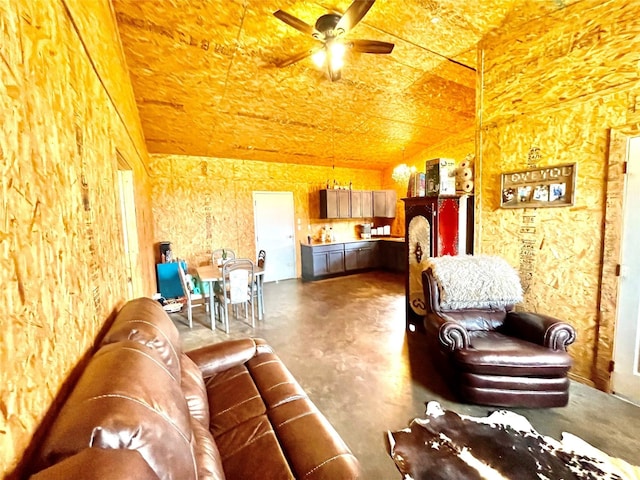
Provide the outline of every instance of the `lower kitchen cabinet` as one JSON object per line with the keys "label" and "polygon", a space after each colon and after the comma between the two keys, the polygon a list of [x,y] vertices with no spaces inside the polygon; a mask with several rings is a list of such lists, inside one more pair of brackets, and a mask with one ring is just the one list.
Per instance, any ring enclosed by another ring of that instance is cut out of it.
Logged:
{"label": "lower kitchen cabinet", "polygon": [[358,271],[380,268],[395,272],[401,272],[404,266],[405,257],[404,252],[404,241],[387,241],[380,239],[315,245],[301,244],[302,279],[307,280],[314,280],[332,276],[354,273]]}
{"label": "lower kitchen cabinet", "polygon": [[345,271],[376,268],[378,265],[378,249],[379,247],[378,242],[371,242],[364,241],[360,242],[344,243],[345,259]]}
{"label": "lower kitchen cabinet", "polygon": [[303,279],[307,280],[325,276],[339,274],[345,272],[344,263],[344,244],[340,243],[338,244],[333,244],[313,246],[301,244],[302,270],[302,275]]}
{"label": "lower kitchen cabinet", "polygon": [[379,244],[379,249],[380,267],[385,270],[398,273],[404,273],[406,270],[406,246],[405,242],[389,241],[381,241]]}

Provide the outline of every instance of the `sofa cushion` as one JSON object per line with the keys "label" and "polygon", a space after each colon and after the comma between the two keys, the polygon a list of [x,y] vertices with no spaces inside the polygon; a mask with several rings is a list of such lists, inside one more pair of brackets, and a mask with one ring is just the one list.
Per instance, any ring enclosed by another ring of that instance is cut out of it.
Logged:
{"label": "sofa cushion", "polygon": [[146,297],[141,297],[128,302],[119,312],[111,327],[101,342],[102,345],[128,340],[135,341],[152,349],[158,354],[176,379],[180,382],[180,345],[179,332],[168,315],[163,309],[158,302]]}
{"label": "sofa cushion", "polygon": [[[205,380],[208,395],[210,418],[210,429],[216,439],[222,434],[248,420],[265,414],[266,408],[261,396],[254,382],[245,365],[238,365]],[[225,453],[221,450],[223,457]]]}
{"label": "sofa cushion", "polygon": [[198,480],[225,480],[225,476],[222,462],[218,448],[208,428],[199,421],[192,417],[191,421],[195,444],[194,445],[194,455],[197,467],[197,476]]}
{"label": "sofa cushion", "polygon": [[41,448],[39,466],[45,468],[90,447],[137,450],[160,479],[196,479],[196,470],[192,442],[193,437],[187,404],[179,384],[159,356],[147,347],[135,341],[124,341],[104,346],[93,356],[55,420]]}
{"label": "sofa cushion", "polygon": [[266,415],[259,415],[248,419],[216,437],[216,442],[220,450],[224,468],[228,478],[247,480],[260,479],[274,479],[283,480],[296,478],[291,470],[278,438],[269,420]]}
{"label": "sofa cushion", "polygon": [[190,415],[208,427],[210,422],[208,401],[206,389],[200,370],[196,364],[185,354],[181,352],[181,386],[186,400]]}
{"label": "sofa cushion", "polygon": [[439,257],[428,258],[426,267],[431,269],[439,289],[440,309],[444,311],[467,309],[501,309],[522,302],[523,294],[518,273],[502,257],[485,255],[464,255],[452,256],[447,255]]}
{"label": "sofa cushion", "polygon": [[357,470],[358,462],[332,426],[307,396],[305,392],[276,354],[272,351],[268,351],[253,358],[247,362],[248,369],[267,407],[267,415],[283,450],[296,477],[303,479],[339,479],[346,472]]}
{"label": "sofa cushion", "polygon": [[155,480],[159,478],[137,451],[132,450],[93,448],[86,448],[78,453],[30,477],[30,480],[50,480],[73,479],[94,480],[104,480],[129,478],[139,480]]}
{"label": "sofa cushion", "polygon": [[471,332],[470,337],[470,347],[454,351],[451,355],[455,363],[462,370],[479,374],[514,376],[521,376],[525,377],[531,375],[532,367],[535,367],[535,376],[566,376],[572,364],[571,358],[566,351],[553,350],[522,340],[493,331],[494,332]]}
{"label": "sofa cushion", "polygon": [[286,402],[301,398],[307,398],[306,393],[285,366],[274,353],[265,353],[257,356],[248,361],[247,365],[250,370],[250,374],[258,389],[262,398],[268,409],[272,409]]}
{"label": "sofa cushion", "polygon": [[566,377],[520,377],[478,374],[470,372],[460,372],[459,377],[460,382],[471,388],[490,390],[517,390],[531,392],[566,392],[569,386],[569,379]]}
{"label": "sofa cushion", "polygon": [[191,425],[194,436],[194,453],[198,470],[198,480],[223,480],[225,477],[219,451],[209,430],[209,410],[206,389],[199,368],[189,357],[181,353],[181,386],[191,417]]}

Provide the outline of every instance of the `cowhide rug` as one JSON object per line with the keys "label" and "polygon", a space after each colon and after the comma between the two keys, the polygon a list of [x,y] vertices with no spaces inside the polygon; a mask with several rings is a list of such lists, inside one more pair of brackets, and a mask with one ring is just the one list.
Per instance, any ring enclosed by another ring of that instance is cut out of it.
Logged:
{"label": "cowhide rug", "polygon": [[445,410],[436,402],[428,402],[425,418],[417,418],[412,421],[409,428],[394,432],[388,432],[391,456],[405,479],[454,480],[478,479],[549,480],[561,479],[618,480],[640,480],[640,469],[621,460],[612,458],[571,434],[563,433],[562,442],[536,432],[525,417],[505,410],[495,411],[487,417],[472,417]]}

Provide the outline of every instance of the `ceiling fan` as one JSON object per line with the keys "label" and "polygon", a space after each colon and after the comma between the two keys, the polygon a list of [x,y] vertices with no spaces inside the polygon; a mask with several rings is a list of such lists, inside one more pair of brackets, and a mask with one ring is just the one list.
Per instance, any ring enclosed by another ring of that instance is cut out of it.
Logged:
{"label": "ceiling fan", "polygon": [[395,44],[374,40],[352,40],[344,38],[346,34],[358,24],[373,5],[376,0],[354,0],[343,14],[333,13],[324,14],[317,19],[313,27],[304,21],[282,10],[274,11],[274,16],[290,26],[306,34],[310,35],[322,44],[317,47],[305,50],[277,63],[277,67],[285,67],[290,65],[310,56],[319,67],[324,67],[331,81],[340,80],[343,63],[343,57],[347,49],[362,53],[383,54],[390,54]]}

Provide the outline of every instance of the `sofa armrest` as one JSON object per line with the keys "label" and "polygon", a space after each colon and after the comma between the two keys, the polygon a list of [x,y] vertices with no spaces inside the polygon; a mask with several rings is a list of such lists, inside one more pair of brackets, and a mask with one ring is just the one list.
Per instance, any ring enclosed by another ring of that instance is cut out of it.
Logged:
{"label": "sofa armrest", "polygon": [[233,367],[245,363],[256,355],[257,351],[257,343],[261,345],[265,342],[259,339],[244,338],[237,340],[231,340],[209,345],[187,352],[186,355],[193,360],[200,369],[204,378],[207,378]]}
{"label": "sofa armrest", "polygon": [[439,329],[439,333],[438,333],[440,344],[451,351],[469,347],[469,337],[467,329],[459,323],[451,321],[447,321],[442,323]]}
{"label": "sofa armrest", "polygon": [[572,344],[576,338],[576,334],[575,330],[571,325],[556,318],[550,316],[528,312],[509,312],[506,317],[503,327],[506,334],[555,350],[561,350],[566,351],[568,346]]}

